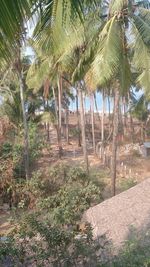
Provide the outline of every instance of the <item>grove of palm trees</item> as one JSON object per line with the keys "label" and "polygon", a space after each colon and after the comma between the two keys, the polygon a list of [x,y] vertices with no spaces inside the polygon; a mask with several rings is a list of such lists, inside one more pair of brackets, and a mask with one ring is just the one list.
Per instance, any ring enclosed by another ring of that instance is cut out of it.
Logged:
{"label": "grove of palm trees", "polygon": [[150,65],[150,5],[149,0],[49,0],[0,0],[0,7],[0,266],[7,267],[23,266],[42,267],[142,267],[150,267],[150,198],[148,193],[150,173]]}

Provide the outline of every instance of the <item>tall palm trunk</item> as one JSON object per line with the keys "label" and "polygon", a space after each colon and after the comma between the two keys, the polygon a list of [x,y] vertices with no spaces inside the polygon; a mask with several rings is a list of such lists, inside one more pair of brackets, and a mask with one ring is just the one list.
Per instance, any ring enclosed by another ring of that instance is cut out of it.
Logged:
{"label": "tall palm trunk", "polygon": [[[49,143],[50,139],[50,125],[48,121],[46,127],[47,125],[46,129],[47,127],[47,140]],[[46,102],[47,109],[48,111],[49,104],[48,103],[48,99]]]}
{"label": "tall palm trunk", "polygon": [[126,135],[126,129],[127,125],[126,118],[126,100],[125,95],[122,100],[123,104],[123,123],[124,131],[124,135]]}
{"label": "tall palm trunk", "polygon": [[118,132],[119,110],[119,86],[118,84],[115,90],[114,101],[114,111],[113,128],[113,134],[112,151],[112,158],[111,167],[112,183],[112,195],[115,196],[116,190],[116,176],[117,154],[117,138]]}
{"label": "tall palm trunk", "polygon": [[105,101],[104,88],[102,91],[102,110],[101,125],[101,140],[103,144],[104,142],[104,123],[105,109]]}
{"label": "tall palm trunk", "polygon": [[130,122],[130,126],[131,138],[132,143],[134,143],[134,127],[133,120],[131,112],[129,115],[130,117],[129,118]]}
{"label": "tall palm trunk", "polygon": [[109,136],[111,132],[111,114],[110,101],[110,96],[109,94],[107,98],[108,102],[108,112],[109,126]]}
{"label": "tall palm trunk", "polygon": [[99,122],[101,123],[101,119],[99,114],[97,102],[96,98],[96,94],[94,92],[94,100],[95,104],[96,112],[97,113]]}
{"label": "tall palm trunk", "polygon": [[50,142],[50,125],[48,121],[47,126],[47,141]]}
{"label": "tall palm trunk", "polygon": [[79,90],[79,94],[80,108],[81,124],[82,139],[82,143],[84,158],[85,163],[87,172],[89,172],[88,156],[87,151],[86,139],[85,130],[85,116],[84,109],[83,100],[83,96],[81,87],[77,90]]}
{"label": "tall palm trunk", "polygon": [[[132,115],[130,110],[129,112],[129,128],[131,140],[132,143],[134,143],[134,127]],[[130,95],[128,92],[128,103],[130,103]]]}
{"label": "tall palm trunk", "polygon": [[96,149],[95,134],[94,119],[94,101],[93,97],[95,96],[91,95],[90,96],[91,113],[91,118],[92,132],[93,147],[94,154],[96,154]]}
{"label": "tall palm trunk", "polygon": [[68,145],[69,143],[69,116],[68,109],[66,106],[65,113],[65,117],[66,131],[66,139]]}
{"label": "tall palm trunk", "polygon": [[145,130],[144,132],[145,127],[145,123],[143,121],[141,124],[141,142],[143,143],[145,140]]}
{"label": "tall palm trunk", "polygon": [[124,126],[123,122],[122,109],[122,100],[120,97],[119,102],[119,127],[120,141],[122,141],[122,139],[124,136]]}
{"label": "tall palm trunk", "polygon": [[79,113],[78,100],[78,89],[76,89],[76,105],[77,119],[77,123],[78,137],[78,146],[81,147],[81,140],[80,125]]}
{"label": "tall palm trunk", "polygon": [[24,87],[23,74],[21,70],[18,71],[19,81],[20,95],[22,110],[23,114],[23,118],[24,134],[24,148],[25,164],[25,172],[26,178],[28,181],[29,177],[29,144],[28,129],[26,113],[25,109],[24,94]]}
{"label": "tall palm trunk", "polygon": [[59,153],[59,157],[61,157],[61,153],[62,149],[59,131],[59,117],[58,113],[59,111],[58,102],[56,97],[55,90],[56,89],[52,88],[54,101],[55,101],[55,113],[57,124],[56,123],[57,138]]}
{"label": "tall palm trunk", "polygon": [[104,123],[105,109],[105,100],[104,89],[102,89],[102,108],[101,123],[101,147],[100,158],[103,159],[104,153]]}
{"label": "tall palm trunk", "polygon": [[61,138],[62,126],[62,77],[59,77],[58,82],[58,138],[59,154],[59,158],[63,157],[62,156],[62,142]]}

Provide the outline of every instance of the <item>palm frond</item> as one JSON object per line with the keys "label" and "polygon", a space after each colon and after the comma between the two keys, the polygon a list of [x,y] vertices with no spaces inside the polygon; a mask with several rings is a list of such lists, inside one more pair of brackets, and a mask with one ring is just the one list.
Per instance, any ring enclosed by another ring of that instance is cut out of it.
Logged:
{"label": "palm frond", "polygon": [[145,26],[139,27],[138,21],[134,19],[134,24],[131,26],[133,27],[132,29],[135,39],[134,44],[133,42],[134,53],[133,60],[133,64],[139,72],[140,74],[138,78],[137,77],[137,82],[147,91],[149,90],[150,72],[150,46],[148,45],[147,44],[147,38],[145,42],[147,27],[143,27]]}
{"label": "palm frond", "polygon": [[123,10],[123,9],[127,8],[127,7],[129,3],[129,1],[127,0],[111,0],[109,6],[109,11],[110,15],[112,15]]}
{"label": "palm frond", "polygon": [[37,5],[37,1],[35,0],[5,0],[1,0],[0,5],[0,57],[3,58],[8,62],[11,58],[12,60],[12,55],[14,56],[13,52],[16,50],[16,46],[18,43],[18,39],[23,38],[25,33],[24,23],[27,18],[31,18],[33,10]]}
{"label": "palm frond", "polygon": [[150,22],[150,10],[148,9],[143,8],[139,8],[139,15],[145,22],[149,24]]}
{"label": "palm frond", "polygon": [[123,52],[122,41],[122,30],[120,22],[116,21],[116,16],[113,16],[106,24],[100,34],[98,47],[96,55],[91,67],[94,74],[94,78],[96,83],[102,85],[104,84],[113,77],[118,74],[118,70],[120,62],[120,58]]}
{"label": "palm frond", "polygon": [[148,22],[143,19],[145,18],[140,17],[140,15],[136,16],[133,16],[134,22],[135,25],[141,37],[141,38],[146,45],[150,45],[150,21]]}

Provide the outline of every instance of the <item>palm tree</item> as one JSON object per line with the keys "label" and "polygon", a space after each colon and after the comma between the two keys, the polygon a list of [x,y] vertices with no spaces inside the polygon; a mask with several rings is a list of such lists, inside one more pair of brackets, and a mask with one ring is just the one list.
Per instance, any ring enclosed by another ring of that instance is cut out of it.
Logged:
{"label": "palm tree", "polygon": [[[82,79],[85,73],[87,73],[90,67],[95,84],[103,86],[108,81],[116,78],[119,82],[121,91],[127,90],[131,84],[131,70],[136,69],[139,75],[137,82],[148,89],[149,81],[149,25],[149,11],[142,8],[133,1],[114,0],[109,3],[108,9],[109,11],[104,26],[99,18],[99,25],[97,21],[96,28],[92,27],[94,32],[88,42],[83,41],[84,37],[80,43],[83,51],[84,49],[83,56],[79,61],[78,68],[75,68],[73,75],[73,79],[78,81]],[[49,45],[49,39],[53,40],[53,48],[55,47],[60,58],[57,62],[62,60],[66,54],[67,49],[73,49],[68,47],[64,50],[67,38],[65,36],[64,25],[69,25],[72,10],[74,9],[77,14],[83,14],[80,16],[81,22],[85,11],[85,15],[94,6],[88,5],[84,10],[85,4],[84,0],[82,5],[80,1],[75,1],[71,0],[65,1],[67,5],[66,11],[64,11],[64,0],[59,1],[53,1],[46,6],[37,26],[35,33],[35,37],[37,41],[45,51],[48,51]],[[74,36],[69,34],[72,28],[68,28],[67,36]],[[74,24],[78,21],[77,25],[79,25],[79,19],[77,19]],[[84,33],[86,32],[80,30],[78,33]],[[63,40],[63,42],[60,42],[60,35]],[[126,38],[130,34],[132,38]],[[40,38],[42,32],[43,38]],[[129,57],[130,51],[133,51]],[[97,9],[101,6],[97,5]],[[132,61],[132,69],[130,67]],[[107,16],[101,15],[105,18]],[[132,30],[129,32],[129,28]]]}
{"label": "palm tree", "polygon": [[[140,86],[145,88],[145,90],[149,90],[149,85],[150,77],[149,72],[150,52],[149,54],[150,48],[149,44],[150,40],[150,11],[141,7],[133,1],[115,0],[110,1],[108,8],[109,12],[104,27],[100,31],[98,44],[96,48],[94,57],[92,61],[91,66],[88,72],[93,79],[95,84],[102,86],[105,86],[106,82],[110,81],[116,78],[119,84],[120,94],[126,92],[130,88],[132,81],[131,72],[135,71],[138,73],[138,77],[136,81]],[[112,165],[114,169],[113,174],[116,170],[116,147],[117,145],[115,135],[113,141],[113,156],[115,163]],[[114,128],[117,128],[118,122],[114,120]],[[114,118],[117,119],[118,114],[114,114]],[[114,112],[118,112],[117,106],[114,110]],[[113,183],[115,183],[114,179],[115,175],[112,176]],[[79,64],[84,61],[81,57]],[[115,102],[118,106],[118,102],[117,100]],[[113,194],[115,191],[113,188]],[[115,89],[118,91],[118,88]]]}

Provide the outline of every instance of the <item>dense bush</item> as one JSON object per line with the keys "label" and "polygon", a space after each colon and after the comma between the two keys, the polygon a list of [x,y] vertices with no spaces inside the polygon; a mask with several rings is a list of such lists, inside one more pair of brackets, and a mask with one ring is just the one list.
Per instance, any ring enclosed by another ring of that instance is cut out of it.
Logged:
{"label": "dense bush", "polygon": [[150,267],[150,233],[149,231],[145,229],[141,229],[141,231],[136,231],[135,229],[131,229],[133,230],[129,231],[128,242],[127,240],[124,246],[116,258],[111,261],[112,262],[108,264],[104,267]]}
{"label": "dense bush", "polygon": [[[25,212],[19,219],[18,227],[13,231],[6,241],[2,240],[0,243],[0,254],[1,266],[7,266],[6,263],[11,261],[11,266],[33,266],[66,267],[126,267],[150,267],[150,252],[149,233],[144,234],[139,237],[135,232],[133,238],[128,242],[120,253],[114,259],[110,252],[114,249],[104,237],[97,241],[93,241],[90,225],[79,221],[85,209],[101,200],[101,191],[104,185],[99,177],[95,175],[87,175],[83,168],[77,167],[72,168],[66,165],[59,164],[49,169],[49,174],[47,178],[41,179],[41,173],[35,173],[30,181],[18,184],[18,190],[19,198],[18,208],[24,209],[28,207],[33,208]],[[104,252],[108,245],[109,260],[108,263]],[[106,262],[103,262],[104,258]]]}
{"label": "dense bush", "polygon": [[10,256],[15,265],[20,257],[14,257],[14,248],[17,247],[21,258],[28,262],[36,260],[37,262],[35,266],[51,266],[55,267],[84,266],[98,266],[98,262],[96,253],[100,248],[97,242],[93,242],[90,226],[79,221],[84,210],[101,200],[101,191],[104,185],[98,182],[98,178],[94,175],[88,175],[82,168],[78,167],[73,168],[62,164],[49,169],[49,175],[46,179],[41,179],[41,173],[35,173],[29,182],[24,182],[19,189],[20,197],[18,205],[19,208],[31,207],[31,201],[33,205],[33,209],[32,213],[28,212],[26,216],[22,216],[17,230],[13,233],[14,243],[11,257],[11,242],[6,242],[6,246],[2,246],[1,255],[6,260],[6,251],[9,246]]}
{"label": "dense bush", "polygon": [[[4,143],[3,144],[0,149],[0,195],[2,199],[3,202],[7,202],[10,206],[14,205],[17,206],[22,198],[25,198],[25,207],[29,201],[30,198],[28,192],[28,190],[26,194],[24,189],[27,185],[25,181],[25,174],[24,157],[23,134],[24,133],[20,131],[15,137],[13,141],[8,141]],[[39,139],[37,126],[33,123],[29,123],[29,142],[30,166],[33,161],[40,153],[41,148],[43,147],[43,143]]]}

